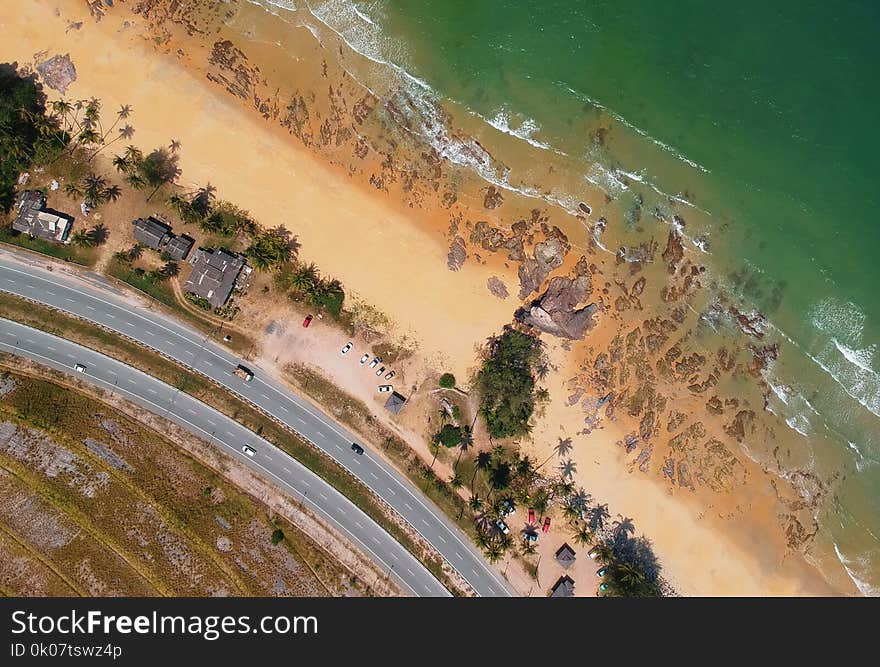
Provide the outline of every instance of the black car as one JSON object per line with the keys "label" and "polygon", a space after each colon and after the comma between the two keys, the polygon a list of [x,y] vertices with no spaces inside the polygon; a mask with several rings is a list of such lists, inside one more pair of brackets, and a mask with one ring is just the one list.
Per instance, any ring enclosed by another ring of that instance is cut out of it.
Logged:
{"label": "black car", "polygon": [[352,451],[359,455],[363,455],[364,451],[363,447],[356,443],[352,443],[351,448]]}

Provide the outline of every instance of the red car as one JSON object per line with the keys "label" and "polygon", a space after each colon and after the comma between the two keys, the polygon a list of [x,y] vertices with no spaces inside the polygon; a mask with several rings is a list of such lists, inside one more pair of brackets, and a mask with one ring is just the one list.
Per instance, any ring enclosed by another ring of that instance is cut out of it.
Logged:
{"label": "red car", "polygon": [[311,315],[307,315],[303,321],[302,326],[305,328],[309,327],[310,324],[313,318],[314,317],[310,314]]}
{"label": "red car", "polygon": [[535,511],[533,508],[529,508],[528,513],[528,522],[530,525],[534,525],[536,519],[535,515]]}
{"label": "red car", "polygon": [[547,532],[549,531],[550,527],[551,521],[550,517],[546,517],[543,522],[542,531],[546,533]]}

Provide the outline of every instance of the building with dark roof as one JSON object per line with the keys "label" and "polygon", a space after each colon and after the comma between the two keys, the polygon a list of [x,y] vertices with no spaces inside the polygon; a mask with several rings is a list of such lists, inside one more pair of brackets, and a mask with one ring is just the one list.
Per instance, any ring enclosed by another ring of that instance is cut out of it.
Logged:
{"label": "building with dark roof", "polygon": [[65,214],[45,208],[46,198],[42,191],[31,190],[20,193],[16,205],[16,215],[11,227],[18,232],[25,233],[32,237],[59,243],[68,243],[73,219]]}
{"label": "building with dark roof", "polygon": [[162,250],[165,253],[173,260],[183,260],[186,258],[194,244],[194,240],[186,235],[178,236],[173,235],[167,242]]}
{"label": "building with dark roof", "polygon": [[184,285],[184,291],[193,294],[206,300],[214,307],[219,308],[225,305],[235,287],[236,283],[246,264],[244,258],[221,249],[210,249],[199,248],[192,256],[189,261],[193,266],[193,270]]}
{"label": "building with dark roof", "polygon": [[392,392],[386,402],[384,407],[395,415],[401,411],[407,400],[407,398],[396,392]]}
{"label": "building with dark roof", "polygon": [[147,218],[140,218],[133,221],[134,235],[137,242],[147,247],[158,250],[172,237],[171,231],[171,227],[151,216]]}
{"label": "building with dark roof", "polygon": [[576,559],[575,551],[566,542],[556,551],[555,558],[561,565],[566,568],[570,567]]}
{"label": "building with dark roof", "polygon": [[573,579],[567,575],[560,577],[551,589],[549,597],[574,597],[574,585],[575,583]]}

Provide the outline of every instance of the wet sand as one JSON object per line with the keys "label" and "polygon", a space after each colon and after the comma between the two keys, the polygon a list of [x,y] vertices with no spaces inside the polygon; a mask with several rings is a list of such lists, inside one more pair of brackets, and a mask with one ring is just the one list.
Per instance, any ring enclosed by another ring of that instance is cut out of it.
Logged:
{"label": "wet sand", "polygon": [[[181,142],[182,185],[212,183],[220,196],[248,209],[263,225],[290,227],[302,243],[301,257],[317,264],[324,273],[340,278],[351,293],[382,310],[396,323],[396,331],[417,341],[419,355],[431,366],[465,379],[476,365],[476,348],[511,319],[517,300],[516,264],[505,268],[502,256],[484,252],[485,265],[470,259],[455,273],[447,268],[449,213],[430,206],[408,208],[340,165],[329,165],[290,137],[288,132],[255,113],[249,100],[243,102],[207,81],[197,65],[195,44],[189,56],[159,52],[137,26],[124,27],[123,21],[138,21],[125,11],[111,12],[96,23],[81,2],[60,0],[6,3],[0,9],[0,27],[6,37],[0,48],[0,60],[30,64],[37,52],[69,53],[79,75],[68,91],[68,98],[99,96],[108,112],[125,103],[133,106],[134,143],[144,149]],[[611,419],[588,435],[576,435],[583,426],[583,413],[565,404],[566,381],[576,370],[579,358],[552,342],[552,356],[558,370],[546,381],[553,399],[524,449],[543,461],[559,437],[574,437],[578,481],[599,501],[609,503],[612,513],[633,517],[638,530],[653,541],[666,576],[681,593],[701,595],[780,594],[828,594],[835,591],[796,554],[787,553],[766,483],[711,501],[632,471],[617,442],[624,433]],[[503,300],[492,295],[485,286],[492,275],[502,277],[512,296]],[[612,337],[599,326],[589,344],[600,348]],[[68,30],[70,21],[82,22],[81,28]],[[754,505],[745,509],[744,493]]]}

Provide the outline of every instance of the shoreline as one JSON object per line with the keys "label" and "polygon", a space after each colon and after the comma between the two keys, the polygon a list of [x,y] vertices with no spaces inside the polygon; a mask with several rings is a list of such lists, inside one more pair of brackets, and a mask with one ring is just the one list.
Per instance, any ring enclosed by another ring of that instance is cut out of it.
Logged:
{"label": "shoreline", "polygon": [[[303,243],[303,255],[355,288],[353,293],[387,313],[420,343],[419,351],[432,365],[465,377],[476,364],[474,346],[509,322],[516,304],[516,273],[498,256],[486,251],[486,265],[467,260],[456,273],[448,270],[443,232],[448,211],[407,210],[393,204],[393,197],[373,192],[296,144],[280,126],[267,123],[233,99],[214,88],[169,55],[161,55],[134,36],[135,48],[119,53],[114,44],[112,13],[95,25],[80,7],[84,27],[65,36],[61,17],[48,18],[49,8],[39,3],[28,13],[32,21],[13,10],[0,10],[0,24],[11,13],[31,27],[19,31],[19,40],[30,43],[24,35],[38,33],[48,48],[57,43],[61,53],[69,51],[80,72],[69,93],[99,96],[108,109],[128,102],[135,108],[136,144],[146,147],[166,144],[171,138],[163,134],[171,128],[183,145],[181,162],[184,182],[215,184],[225,197],[244,206],[265,225],[286,222]],[[732,528],[702,528],[695,518],[694,503],[667,501],[668,491],[654,480],[630,476],[614,442],[624,433],[609,434],[597,448],[596,435],[578,445],[579,476],[599,499],[636,520],[638,528],[655,542],[667,576],[681,592],[697,594],[744,594],[733,587],[738,584],[755,593],[798,594],[802,591],[828,591],[820,582],[806,582],[808,572],[788,572],[794,581],[769,581],[755,558],[741,550],[736,563],[724,563],[728,571],[689,582],[695,568],[703,565],[710,574],[720,555],[728,559],[732,545],[748,541],[726,539]],[[576,424],[569,409],[563,409],[564,383],[579,363],[559,355],[560,369],[552,380],[556,424],[547,415],[523,450],[545,456],[547,451],[535,443],[563,424]],[[513,298],[497,299],[485,289],[488,278],[502,274]],[[171,89],[187,92],[165,106],[151,102]],[[278,210],[309,211],[308,219],[279,220]],[[238,173],[236,155],[248,154],[247,171]],[[684,546],[676,531],[684,524],[692,541]],[[602,473],[587,465],[598,454]],[[138,72],[137,78],[120,76],[118,70]],[[776,516],[762,518],[769,532]],[[33,46],[6,47],[28,53]],[[85,34],[104,36],[87,42]],[[454,336],[448,328],[450,319],[455,322]],[[430,298],[432,308],[424,308],[424,298]],[[598,341],[588,337],[586,343],[594,347]],[[410,269],[395,275],[397,266]],[[420,295],[415,304],[409,294]]]}

